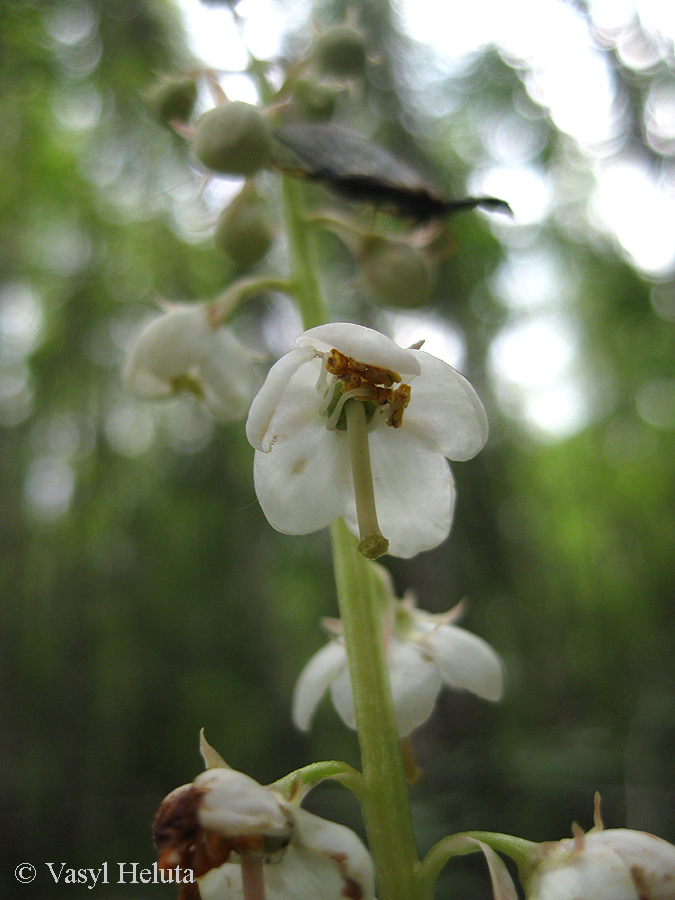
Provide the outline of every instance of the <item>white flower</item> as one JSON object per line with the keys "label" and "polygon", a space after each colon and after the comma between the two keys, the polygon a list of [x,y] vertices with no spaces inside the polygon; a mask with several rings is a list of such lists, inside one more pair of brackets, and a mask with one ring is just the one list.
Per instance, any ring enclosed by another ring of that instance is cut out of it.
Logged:
{"label": "white flower", "polygon": [[198,885],[201,900],[248,900],[253,897],[268,900],[305,900],[309,897],[319,897],[323,900],[369,900],[374,897],[374,873],[369,854],[360,840],[350,829],[311,814],[285,799],[282,795],[223,765],[202,772],[191,784],[178,788],[165,798],[155,818],[154,835],[159,857],[158,867],[164,872],[176,873],[176,882],[189,871]]}
{"label": "white flower", "polygon": [[213,323],[207,305],[172,305],[164,313],[150,321],[135,338],[128,352],[122,371],[122,383],[126,390],[138,398],[155,400],[168,398],[182,391],[190,391],[201,397],[215,418],[223,422],[239,419],[245,416],[260,384],[258,375],[245,352],[229,328]]}
{"label": "white flower", "polygon": [[675,846],[651,834],[625,829],[593,830],[586,835],[579,833],[573,838],[544,846],[545,855],[526,885],[527,900],[647,900],[675,900]]}
{"label": "white flower", "polygon": [[297,339],[298,348],[280,359],[272,369],[251,407],[247,424],[247,437],[256,450],[254,468],[256,493],[265,515],[277,530],[298,535],[324,528],[341,515],[351,530],[363,539],[362,512],[354,486],[354,465],[343,412],[350,399],[361,401],[367,422],[367,446],[371,460],[374,506],[391,553],[405,558],[440,544],[449,534],[454,502],[454,487],[447,459],[468,460],[478,452],[488,436],[485,412],[471,385],[449,365],[419,349],[403,349],[378,332],[355,324],[336,323],[309,329]]}
{"label": "white flower", "polygon": [[[453,624],[451,620],[459,614],[459,606],[444,615],[433,615],[414,607],[412,595],[394,603],[390,620],[384,624],[386,656],[399,735],[405,737],[428,718],[443,684],[455,689],[467,690],[485,699],[496,701],[500,699],[503,689],[503,671],[499,656],[483,639]],[[339,622],[328,621],[329,626],[336,634],[333,640],[314,655],[302,671],[294,690],[292,715],[294,723],[302,730],[308,730],[317,705],[328,688],[336,711],[349,727],[355,728],[353,697],[345,647],[339,634]]]}

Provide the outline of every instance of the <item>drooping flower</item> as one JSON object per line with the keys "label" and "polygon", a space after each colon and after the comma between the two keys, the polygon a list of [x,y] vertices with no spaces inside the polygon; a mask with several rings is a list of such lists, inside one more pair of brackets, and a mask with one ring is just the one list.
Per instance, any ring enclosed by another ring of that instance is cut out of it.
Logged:
{"label": "drooping flower", "polygon": [[[492,702],[499,700],[503,691],[503,669],[499,656],[485,640],[452,623],[461,612],[461,605],[444,614],[434,615],[417,608],[412,594],[407,593],[401,601],[394,598],[390,580],[382,567],[378,566],[379,573],[390,594],[391,602],[383,617],[385,649],[399,736],[405,737],[429,717],[443,685],[460,690],[466,690]],[[294,724],[302,730],[308,730],[316,707],[327,690],[339,715],[349,727],[356,728],[352,689],[345,647],[341,637],[341,623],[337,620],[325,620],[334,638],[308,661],[295,686],[292,712]]]}
{"label": "drooping flower", "polygon": [[308,897],[320,897],[324,900],[369,900],[374,897],[374,872],[370,856],[359,838],[350,829],[307,812],[270,787],[264,787],[247,775],[229,768],[202,739],[202,752],[209,767],[190,784],[177,788],[164,799],[156,815],[153,830],[160,871],[176,874],[175,882],[196,882],[199,893],[179,895],[204,900],[304,900]]}
{"label": "drooping flower", "polygon": [[129,393],[141,399],[159,400],[168,398],[185,391],[192,392],[202,399],[216,419],[223,422],[244,418],[260,384],[260,379],[250,359],[230,329],[218,323],[209,313],[209,307],[201,304],[174,304],[142,328],[129,349],[122,371],[122,384]]}
{"label": "drooping flower", "polygon": [[[435,857],[432,867],[454,855],[488,847],[510,856],[517,865],[526,900],[675,900],[675,846],[651,834],[628,829],[604,829],[600,813],[600,798],[596,793],[594,827],[586,833],[575,823],[572,828],[573,838],[539,844],[509,835],[472,832],[452,836],[443,840],[430,852],[429,857]],[[503,865],[498,885],[492,877],[495,900],[515,900],[517,894]],[[492,872],[493,860],[486,854]]]}
{"label": "drooping flower", "polygon": [[441,543],[449,533],[454,503],[454,486],[447,459],[468,460],[478,452],[487,438],[487,421],[483,407],[470,384],[448,364],[416,348],[404,349],[374,330],[349,323],[335,323],[309,329],[297,339],[298,348],[280,359],[271,369],[250,410],[247,426],[248,441],[256,448],[254,471],[256,493],[267,519],[279,531],[300,535],[324,528],[340,516],[361,540],[362,553],[373,558],[386,551],[407,558]]}

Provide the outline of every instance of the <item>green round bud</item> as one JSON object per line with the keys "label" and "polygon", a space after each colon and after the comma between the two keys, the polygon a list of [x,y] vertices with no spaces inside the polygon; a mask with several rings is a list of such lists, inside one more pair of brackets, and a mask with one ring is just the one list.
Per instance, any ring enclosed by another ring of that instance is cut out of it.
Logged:
{"label": "green round bud", "polygon": [[196,124],[192,140],[194,152],[201,163],[209,169],[220,173],[247,177],[254,174],[267,163],[271,150],[271,134],[266,119],[257,107],[241,101],[231,101],[215,107],[204,114]]}
{"label": "green round bud", "polygon": [[152,87],[146,96],[149,111],[159,122],[168,123],[175,121],[186,122],[192,114],[197,98],[198,88],[194,78],[186,77],[182,78],[165,78],[161,80]]}
{"label": "green round bud", "polygon": [[367,52],[365,39],[362,33],[346,25],[337,25],[331,27],[319,37],[314,47],[313,56],[316,65],[320,72],[340,78],[361,77],[365,72]]}
{"label": "green round bud", "polygon": [[333,114],[338,94],[337,89],[332,85],[316,81],[310,78],[300,78],[293,89],[293,98],[297,105],[304,120],[309,121],[328,121]]}
{"label": "green round bud", "polygon": [[412,309],[425,305],[431,298],[433,287],[432,272],[426,259],[416,250],[407,243],[390,241],[384,238],[372,237],[365,240],[359,260],[362,275],[371,299],[375,302],[383,306]]}
{"label": "green round bud", "polygon": [[225,252],[240,269],[248,269],[262,260],[270,248],[275,238],[275,233],[271,222],[267,205],[261,197],[246,186],[230,205],[223,210],[218,219],[214,237],[216,246]]}

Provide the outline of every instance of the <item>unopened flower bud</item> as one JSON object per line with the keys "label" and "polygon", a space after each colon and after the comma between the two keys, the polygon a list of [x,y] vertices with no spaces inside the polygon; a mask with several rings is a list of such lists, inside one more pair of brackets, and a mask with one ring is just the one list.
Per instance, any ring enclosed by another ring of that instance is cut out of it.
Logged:
{"label": "unopened flower bud", "polygon": [[262,260],[274,241],[275,233],[271,222],[267,205],[251,186],[247,185],[229,206],[225,208],[219,217],[214,237],[216,245],[226,253],[240,269],[248,269]]}
{"label": "unopened flower bud", "polygon": [[152,87],[146,96],[147,103],[150,111],[157,120],[164,123],[170,123],[176,121],[185,122],[190,118],[196,102],[198,90],[195,79],[190,77],[181,78],[164,78]]}
{"label": "unopened flower bud", "polygon": [[314,48],[313,57],[319,72],[341,78],[350,78],[362,76],[365,70],[366,62],[366,43],[363,34],[350,26],[344,24],[332,26],[319,37]]}
{"label": "unopened flower bud", "polygon": [[428,263],[421,253],[403,241],[392,241],[379,237],[371,237],[364,241],[359,257],[361,273],[373,302],[390,307],[415,308],[422,306],[429,302],[433,287],[432,273]]}
{"label": "unopened flower bud", "polygon": [[267,163],[271,149],[271,135],[266,119],[257,107],[241,101],[231,101],[215,107],[204,114],[196,124],[193,137],[193,149],[200,162],[209,169],[223,174],[248,177],[254,174]]}

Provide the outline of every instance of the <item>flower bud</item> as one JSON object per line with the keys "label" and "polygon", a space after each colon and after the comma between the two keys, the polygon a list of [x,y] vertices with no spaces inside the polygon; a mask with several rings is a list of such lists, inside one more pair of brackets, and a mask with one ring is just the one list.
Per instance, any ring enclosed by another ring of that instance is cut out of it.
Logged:
{"label": "flower bud", "polygon": [[254,174],[267,163],[271,149],[271,135],[266,119],[257,107],[241,101],[231,101],[215,107],[204,114],[196,124],[193,137],[193,147],[195,154],[202,164],[211,170],[228,175],[249,177]]}
{"label": "flower bud", "polygon": [[184,77],[182,78],[164,78],[154,85],[146,96],[148,107],[152,115],[159,121],[165,123],[170,123],[174,121],[185,122],[190,118],[197,99],[197,85],[194,78]]}
{"label": "flower bud", "polygon": [[361,273],[373,302],[390,307],[415,308],[425,305],[431,298],[433,283],[430,266],[422,255],[407,243],[389,240],[379,237],[371,237],[364,240],[359,257]]}
{"label": "flower bud", "polygon": [[266,203],[248,184],[229,206],[225,208],[219,217],[214,237],[216,245],[226,253],[240,269],[248,269],[262,260],[272,245],[275,235]]}
{"label": "flower bud", "polygon": [[365,71],[366,59],[366,42],[362,33],[347,25],[337,25],[331,27],[318,38],[313,53],[313,58],[317,67],[320,72],[340,78],[361,77]]}

